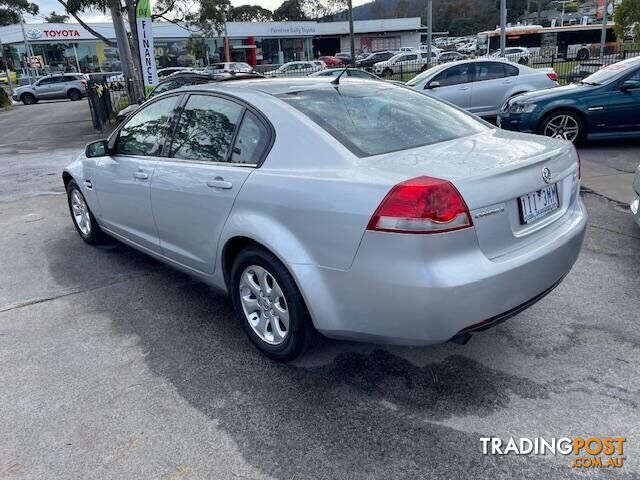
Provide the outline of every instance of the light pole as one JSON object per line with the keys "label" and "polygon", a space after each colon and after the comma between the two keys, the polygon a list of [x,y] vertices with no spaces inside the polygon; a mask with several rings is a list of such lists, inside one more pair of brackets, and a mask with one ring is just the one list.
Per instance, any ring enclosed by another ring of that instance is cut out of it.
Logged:
{"label": "light pole", "polygon": [[503,58],[505,54],[506,38],[506,21],[507,17],[506,0],[500,0],[500,50],[501,52],[500,54]]}
{"label": "light pole", "polygon": [[600,47],[599,56],[602,63],[604,60],[605,47],[606,39],[606,33],[608,17],[608,1],[605,0],[603,10],[603,22],[601,32]]}
{"label": "light pole", "polygon": [[354,34],[353,11],[353,4],[352,0],[348,0],[349,27],[350,37],[350,46],[351,64],[355,65],[355,43]]}
{"label": "light pole", "polygon": [[432,0],[427,0],[427,64],[428,68],[431,67],[432,43],[432,20],[433,22],[432,15],[433,11],[432,10]]}

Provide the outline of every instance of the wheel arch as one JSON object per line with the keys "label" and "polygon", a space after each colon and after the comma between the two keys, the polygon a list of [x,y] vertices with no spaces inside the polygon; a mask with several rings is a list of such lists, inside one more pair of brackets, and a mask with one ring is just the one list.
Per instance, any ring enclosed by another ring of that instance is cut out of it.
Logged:
{"label": "wheel arch", "polygon": [[[323,281],[324,277],[318,273],[317,268],[309,263],[289,264],[285,258],[263,241],[257,240],[251,236],[244,234],[240,234],[228,238],[221,249],[220,260],[221,273],[227,292],[231,294],[231,271],[234,259],[245,247],[254,246],[262,248],[274,255],[282,264],[292,277],[301,295],[310,315],[314,328],[321,329],[323,325],[332,323],[323,317],[334,318],[338,313],[331,307],[330,302],[324,302],[324,308],[318,309],[317,302],[312,302],[313,298],[309,298],[307,289],[312,285],[315,297],[330,298],[330,293]],[[331,313],[327,317],[326,310]]]}
{"label": "wheel arch", "polygon": [[584,112],[575,106],[571,105],[556,105],[550,108],[541,115],[536,125],[536,132],[538,132],[541,126],[543,121],[551,114],[560,111],[569,111],[574,113],[578,115],[582,121],[585,128],[583,135],[587,135],[589,128],[589,124],[588,119]]}
{"label": "wheel arch", "polygon": [[67,186],[72,179],[73,181],[73,177],[68,171],[64,170],[62,174],[63,183],[66,189]]}

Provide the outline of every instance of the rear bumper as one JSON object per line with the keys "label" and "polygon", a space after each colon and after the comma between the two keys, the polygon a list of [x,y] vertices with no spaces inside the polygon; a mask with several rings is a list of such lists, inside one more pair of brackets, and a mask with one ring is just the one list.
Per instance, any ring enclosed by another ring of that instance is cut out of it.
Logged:
{"label": "rear bumper", "polygon": [[460,333],[483,329],[506,319],[527,308],[553,289],[570,270],[577,258],[583,241],[587,217],[579,197],[567,212],[560,228],[522,251],[496,260],[489,260],[479,248],[474,229],[427,236],[366,232],[351,269],[346,271],[303,265],[290,265],[305,298],[317,329],[329,337],[381,343],[409,345],[425,345],[444,342]]}

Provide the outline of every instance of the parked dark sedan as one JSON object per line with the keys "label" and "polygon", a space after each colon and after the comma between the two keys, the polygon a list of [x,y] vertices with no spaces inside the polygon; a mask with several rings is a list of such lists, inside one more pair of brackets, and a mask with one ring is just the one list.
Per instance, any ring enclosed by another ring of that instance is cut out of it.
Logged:
{"label": "parked dark sedan", "polygon": [[577,83],[556,88],[527,93],[513,97],[504,104],[498,116],[498,125],[505,129],[539,134],[568,140],[575,143],[587,139],[623,138],[640,136],[640,57],[635,57],[605,67]]}
{"label": "parked dark sedan", "polygon": [[375,63],[388,60],[398,52],[384,51],[380,52],[375,52],[360,60],[356,60],[356,66],[360,68],[368,68],[372,67]]}

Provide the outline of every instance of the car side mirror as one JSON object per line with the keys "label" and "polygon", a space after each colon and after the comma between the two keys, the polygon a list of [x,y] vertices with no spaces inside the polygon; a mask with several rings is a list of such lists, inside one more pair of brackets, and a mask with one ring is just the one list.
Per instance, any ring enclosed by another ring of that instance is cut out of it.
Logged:
{"label": "car side mirror", "polygon": [[432,89],[440,87],[440,82],[436,81],[431,81],[427,86],[428,89]]}
{"label": "car side mirror", "polygon": [[145,99],[146,98],[142,98],[142,97],[138,99],[137,102],[138,105],[142,105],[144,103]]}
{"label": "car side mirror", "polygon": [[624,92],[626,92],[636,90],[640,90],[640,81],[634,80],[627,80],[620,86],[620,90]]}
{"label": "car side mirror", "polygon": [[85,155],[87,158],[91,158],[103,156],[107,155],[108,149],[108,144],[107,140],[98,140],[100,141],[93,142],[88,144],[85,149]]}

